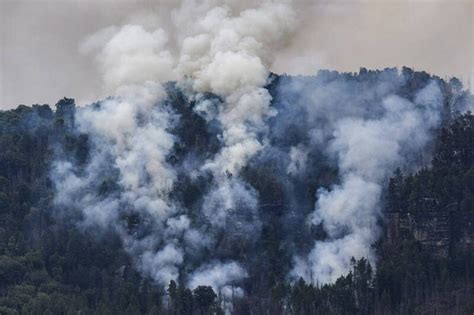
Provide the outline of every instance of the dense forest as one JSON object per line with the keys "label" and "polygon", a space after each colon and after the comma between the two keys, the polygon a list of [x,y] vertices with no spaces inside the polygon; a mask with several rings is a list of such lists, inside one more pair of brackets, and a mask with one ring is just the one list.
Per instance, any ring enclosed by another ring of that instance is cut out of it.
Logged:
{"label": "dense forest", "polygon": [[[373,72],[362,68],[358,74],[323,71],[314,76],[298,77],[271,75],[267,88],[272,97],[272,106],[285,117],[269,117],[269,145],[275,150],[255,156],[237,175],[229,171],[227,177],[240,177],[258,193],[259,214],[246,210],[244,219],[237,216],[221,230],[204,229],[218,239],[187,265],[180,267],[179,276],[163,286],[136,265],[134,254],[125,248],[123,233],[128,237],[149,231],[147,217],[129,208],[122,210],[117,220],[123,229],[118,232],[115,226],[99,229],[77,223],[84,222],[83,213],[75,211],[78,205],[70,206],[55,201],[60,182],[53,178],[56,161],[68,161],[77,167],[78,173],[86,171],[97,143],[91,142],[91,135],[77,127],[77,109],[72,99],[64,98],[57,103],[54,110],[48,105],[19,106],[15,109],[0,112],[0,314],[222,314],[226,312],[237,314],[470,314],[474,312],[474,237],[472,223],[474,208],[474,115],[467,109],[472,108],[473,98],[457,79],[446,80],[404,67]],[[314,124],[330,124],[316,116],[314,120],[292,119],[292,107],[309,100],[306,92],[339,90],[320,96],[331,106],[365,106],[364,117],[378,117],[378,109],[371,104],[392,94],[414,103],[418,92],[427,86],[434,81],[441,91],[441,121],[432,131],[433,137],[406,159],[410,162],[399,165],[383,183],[381,215],[375,223],[380,229],[377,241],[371,244],[376,259],[361,257],[351,260],[350,271],[332,283],[320,283],[301,278],[289,278],[293,254],[308,252],[315,240],[324,240],[330,236],[321,224],[308,227],[304,223],[319,198],[318,187],[329,189],[338,181],[339,167],[310,140],[306,131]],[[169,128],[178,139],[165,161],[180,170],[170,195],[199,222],[199,216],[192,214],[204,204],[201,199],[211,184],[210,179],[202,176],[193,181],[188,173],[189,156],[208,156],[219,151],[218,128],[197,112],[198,101],[188,98],[177,83],[168,83],[165,103],[180,120]],[[234,288],[245,293],[226,295],[205,283],[190,288],[185,279],[188,269],[195,268],[197,259],[242,259],[249,275]],[[394,223],[394,215],[414,217],[429,213],[432,219],[449,217],[449,232],[441,249],[435,235],[418,235],[419,228]],[[121,193],[116,173],[112,170],[101,175],[101,181],[93,185],[96,195],[104,200]],[[298,167],[281,162],[280,151],[294,152],[301,142],[309,147],[308,166],[297,177]],[[211,104],[219,103],[219,97],[210,94],[202,96]],[[248,222],[253,232],[237,226],[236,222]],[[103,105],[99,102],[87,106],[98,112]],[[361,95],[360,90],[373,90],[372,94]],[[259,215],[258,225],[250,217]]]}

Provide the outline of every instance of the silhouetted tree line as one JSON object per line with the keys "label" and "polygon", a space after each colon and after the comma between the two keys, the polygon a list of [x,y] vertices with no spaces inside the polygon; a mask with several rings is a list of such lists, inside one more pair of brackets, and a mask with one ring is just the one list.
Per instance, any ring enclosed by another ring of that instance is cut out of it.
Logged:
{"label": "silhouetted tree line", "polygon": [[[78,229],[71,218],[52,205],[53,189],[49,174],[53,158],[59,155],[67,157],[79,164],[86,162],[89,154],[88,137],[74,130],[74,100],[65,98],[57,103],[55,112],[47,105],[19,106],[15,109],[0,112],[0,314],[222,314],[227,311],[237,314],[468,314],[474,313],[474,264],[472,254],[455,252],[446,260],[437,259],[409,234],[389,242],[385,234],[375,246],[378,258],[376,270],[366,259],[352,260],[350,272],[332,284],[308,284],[302,279],[288,285],[287,278],[289,256],[281,247],[282,234],[279,209],[285,203],[278,180],[272,178],[271,165],[266,169],[245,168],[241,175],[259,191],[262,204],[268,205],[266,225],[262,227],[263,252],[265,264],[254,266],[244,284],[245,296],[225,297],[205,285],[192,290],[179,281],[170,283],[166,291],[132,269],[132,259],[124,251],[119,237],[111,230],[98,235]],[[474,211],[474,117],[470,112],[461,116],[457,110],[473,100],[456,78],[448,81],[403,67],[402,73],[408,78],[398,93],[412,100],[415,92],[429,80],[439,80],[445,99],[444,123],[435,144],[432,166],[405,176],[398,170],[388,183],[386,191],[386,212],[445,211]],[[176,147],[170,161],[180,158],[189,147],[204,152],[218,152],[218,141],[209,136],[204,120],[182,105],[184,100],[171,84],[168,88],[171,104],[181,116],[182,123],[176,127],[183,140]],[[329,80],[343,76],[350,80],[375,81],[381,76],[395,75],[396,69],[377,71],[362,70],[356,74],[322,71],[317,76]],[[194,203],[203,188],[188,183],[173,193],[180,195],[185,205]],[[315,196],[314,188],[331,182],[336,177],[336,171],[328,167],[312,184],[308,190],[295,193]],[[114,181],[104,180],[100,194],[114,188]],[[272,82],[268,87],[271,92],[280,78],[274,74]],[[324,238],[324,232],[314,231],[316,237]],[[312,246],[307,239],[300,246]]]}

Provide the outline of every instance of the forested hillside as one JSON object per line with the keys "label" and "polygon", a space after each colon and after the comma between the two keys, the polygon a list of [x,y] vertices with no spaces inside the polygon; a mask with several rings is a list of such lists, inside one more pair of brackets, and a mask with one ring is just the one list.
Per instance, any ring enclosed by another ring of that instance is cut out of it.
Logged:
{"label": "forested hillside", "polygon": [[[167,202],[177,209],[174,219],[156,227],[151,214],[140,208],[151,194],[144,194],[130,202],[131,186],[124,186],[120,166],[131,161],[116,155],[121,140],[108,134],[97,136],[99,127],[113,124],[116,117],[108,115],[109,99],[77,109],[72,99],[64,98],[53,109],[47,105],[19,106],[15,109],[0,112],[0,314],[272,314],[472,314],[474,309],[474,117],[471,112],[473,97],[456,78],[446,81],[426,73],[404,68],[346,73],[323,71],[314,76],[298,77],[272,75],[266,87],[272,98],[268,126],[251,132],[266,146],[248,159],[247,164],[225,170],[221,186],[214,183],[215,174],[203,171],[196,166],[218,156],[226,135],[220,131],[221,125],[211,116],[222,100],[213,93],[190,97],[185,87],[175,82],[166,85],[166,99],[159,106],[166,107],[168,123],[163,128],[173,141],[158,144],[169,149],[161,162],[174,170],[173,182],[159,187],[167,192]],[[382,174],[371,177],[382,188],[361,192],[361,201],[354,193],[355,217],[371,216],[356,228],[348,223],[332,223],[324,214],[324,201],[342,189],[357,167],[345,160],[344,137],[360,131],[363,142],[365,131],[373,133],[373,140],[384,137],[376,133],[396,121],[385,142],[374,142],[383,152],[393,152],[397,159],[382,155],[369,174],[386,167]],[[357,233],[374,226],[365,249],[370,257],[351,257],[347,274],[313,275],[313,268],[300,273],[294,262],[315,252],[315,244],[326,244]],[[117,127],[139,135],[130,139],[140,150],[127,148],[124,152],[145,153],[146,139],[168,138],[164,131],[151,132],[149,125],[165,124],[159,112],[152,112],[153,118],[144,117],[146,111],[138,111],[135,130],[124,124]],[[163,251],[171,256],[182,253],[172,264],[149,258],[148,251]],[[136,190],[141,191],[156,179],[144,166]],[[205,270],[208,277],[221,278],[217,265],[234,278],[210,283],[199,272]],[[400,135],[396,145],[388,141],[400,125],[414,132]],[[221,190],[226,188],[235,201],[228,207]],[[375,201],[369,212],[361,212],[372,194]],[[418,129],[418,121],[432,122],[428,129]],[[225,208],[226,214],[207,210]],[[145,157],[131,153],[131,160]],[[93,112],[100,121],[90,119]],[[434,101],[441,105],[434,110]]]}

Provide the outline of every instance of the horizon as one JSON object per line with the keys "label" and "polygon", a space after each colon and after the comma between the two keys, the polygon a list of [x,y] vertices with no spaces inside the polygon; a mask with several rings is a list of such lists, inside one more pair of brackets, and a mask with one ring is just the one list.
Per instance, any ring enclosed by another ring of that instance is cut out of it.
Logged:
{"label": "horizon", "polygon": [[[315,74],[318,70],[327,69],[342,72],[357,72],[359,68],[378,69],[407,66],[416,70],[422,70],[440,77],[458,77],[468,89],[473,90],[471,78],[474,72],[474,2],[466,0],[448,1],[414,1],[400,0],[384,2],[378,0],[328,1],[296,1],[299,23],[293,35],[276,53],[269,69],[278,74]],[[103,86],[95,57],[81,48],[91,35],[111,25],[122,25],[134,22],[146,15],[157,13],[165,25],[174,5],[169,1],[133,0],[109,1],[1,0],[0,8],[0,108],[13,108],[20,104],[51,103],[63,96],[74,97],[79,104],[86,104],[104,97]],[[146,21],[152,24],[157,21]]]}

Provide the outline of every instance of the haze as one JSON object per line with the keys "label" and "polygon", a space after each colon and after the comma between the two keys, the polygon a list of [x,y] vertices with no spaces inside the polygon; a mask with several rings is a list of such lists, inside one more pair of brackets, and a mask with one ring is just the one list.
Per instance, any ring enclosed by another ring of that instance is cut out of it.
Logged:
{"label": "haze", "polygon": [[[279,73],[300,74],[311,74],[322,68],[344,71],[357,71],[360,67],[377,68],[409,66],[442,76],[456,76],[462,79],[466,87],[474,73],[474,1],[465,0],[453,1],[380,1],[349,0],[345,1],[308,1],[297,1],[301,20],[300,27],[285,49],[279,51],[271,70]],[[0,109],[11,108],[19,104],[54,103],[64,96],[76,98],[81,105],[102,97],[102,83],[93,57],[80,52],[79,47],[89,35],[107,26],[124,24],[138,14],[153,10],[166,18],[174,1],[150,1],[130,0],[126,1],[52,0],[0,0]]]}

